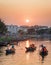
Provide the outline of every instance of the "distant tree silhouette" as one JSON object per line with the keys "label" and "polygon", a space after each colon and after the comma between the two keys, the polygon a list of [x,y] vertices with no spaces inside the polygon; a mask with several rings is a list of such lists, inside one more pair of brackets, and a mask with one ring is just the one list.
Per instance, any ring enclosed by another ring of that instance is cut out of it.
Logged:
{"label": "distant tree silhouette", "polygon": [[27,33],[31,35],[32,34],[34,34],[35,30],[34,28],[31,28],[27,30],[29,32]]}
{"label": "distant tree silhouette", "polygon": [[46,31],[49,29],[41,29],[36,31],[38,35],[39,34],[43,34],[48,32]]}
{"label": "distant tree silhouette", "polygon": [[5,24],[0,18],[0,34],[5,34],[7,31],[7,29]]}
{"label": "distant tree silhouette", "polygon": [[51,34],[51,26],[48,30],[48,33]]}
{"label": "distant tree silhouette", "polygon": [[23,30],[19,30],[18,32],[21,36],[22,35],[24,34]]}

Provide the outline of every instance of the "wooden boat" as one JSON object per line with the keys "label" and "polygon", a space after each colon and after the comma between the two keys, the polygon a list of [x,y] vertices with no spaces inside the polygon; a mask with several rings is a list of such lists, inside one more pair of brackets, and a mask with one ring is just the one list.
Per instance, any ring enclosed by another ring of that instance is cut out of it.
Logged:
{"label": "wooden boat", "polygon": [[45,51],[40,51],[39,55],[40,54],[42,56],[47,56],[48,55],[48,51],[44,52]]}
{"label": "wooden boat", "polygon": [[32,52],[37,49],[36,48],[36,47],[24,47],[26,48],[26,52]]}
{"label": "wooden boat", "polygon": [[10,54],[14,54],[15,52],[15,50],[13,50],[9,49],[11,50],[6,50],[6,55]]}

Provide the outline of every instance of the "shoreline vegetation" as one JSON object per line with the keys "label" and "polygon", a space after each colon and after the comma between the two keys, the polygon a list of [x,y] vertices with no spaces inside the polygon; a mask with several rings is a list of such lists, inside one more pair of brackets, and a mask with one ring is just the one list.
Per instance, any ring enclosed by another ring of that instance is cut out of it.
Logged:
{"label": "shoreline vegetation", "polygon": [[[48,39],[51,40],[51,27],[48,27],[48,26],[38,26],[38,25],[35,25],[35,26],[30,26],[30,27],[29,26],[20,26],[20,27],[17,27],[17,29],[16,29],[16,34],[15,33],[14,34],[12,34],[12,31],[8,31],[8,29],[4,22],[0,19],[0,46],[6,46],[8,44],[12,42],[17,42],[18,43],[19,41],[24,41],[25,40],[31,39],[34,38],[34,39]],[[15,29],[14,27],[11,30],[14,28]],[[19,29],[19,30],[18,29]],[[18,31],[17,31],[18,30]],[[11,34],[10,34],[11,33]]]}
{"label": "shoreline vegetation", "polygon": [[47,40],[51,40],[51,35],[50,34],[48,35],[27,35],[16,37],[8,36],[0,37],[0,46],[7,46],[8,44],[12,44],[13,42],[17,42],[17,43],[21,41],[24,41],[29,39],[33,39],[36,40],[34,39],[39,40],[44,40],[42,39]]}
{"label": "shoreline vegetation", "polygon": [[51,34],[46,35],[44,34],[42,35],[24,35],[16,37],[17,36],[1,36],[0,39],[1,43],[3,41],[7,41],[16,40],[16,38],[18,42],[20,40],[23,39],[21,40],[32,38],[37,38],[35,39],[42,38],[47,38],[51,39]]}

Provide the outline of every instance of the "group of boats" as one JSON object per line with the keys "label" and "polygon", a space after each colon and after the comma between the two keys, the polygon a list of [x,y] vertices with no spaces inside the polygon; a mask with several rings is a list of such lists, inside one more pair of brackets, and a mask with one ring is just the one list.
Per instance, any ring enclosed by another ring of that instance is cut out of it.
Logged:
{"label": "group of boats", "polygon": [[[41,50],[39,50],[39,54],[43,57],[48,55],[48,51],[44,45],[42,44],[41,46],[40,44]],[[35,51],[37,47],[33,44],[32,44],[28,47],[24,47],[26,48],[26,52],[34,52]]]}
{"label": "group of boats", "polygon": [[[41,45],[40,44],[41,50],[40,49],[39,54],[43,57],[48,55],[48,51],[45,46]],[[32,43],[29,47],[25,47],[26,51],[26,53],[29,52],[34,52],[35,51],[37,47],[33,44]],[[15,49],[13,44],[11,49],[6,49],[6,55],[10,54],[14,54],[15,53]]]}

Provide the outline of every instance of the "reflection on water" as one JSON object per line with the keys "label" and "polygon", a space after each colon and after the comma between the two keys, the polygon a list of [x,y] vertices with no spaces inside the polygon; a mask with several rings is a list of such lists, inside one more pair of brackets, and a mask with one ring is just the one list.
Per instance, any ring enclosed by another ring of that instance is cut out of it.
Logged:
{"label": "reflection on water", "polygon": [[26,47],[29,47],[29,41],[27,39],[26,43]]}
{"label": "reflection on water", "polygon": [[[13,56],[12,54],[7,56],[5,54],[6,47],[0,48],[0,50],[1,52],[2,50],[2,54],[0,51],[0,60],[0,65],[51,65],[51,41],[37,41],[33,40],[29,40],[27,41],[22,41],[18,43],[20,45],[17,46],[16,44],[15,47],[16,51],[14,52],[16,52]],[[43,43],[44,44],[45,44],[48,50],[48,54],[45,58],[41,59],[43,58],[39,55],[39,45]],[[25,49],[26,51],[25,46],[27,46],[28,47],[32,42],[35,43],[35,44],[37,48],[35,52],[31,52],[25,53]]]}
{"label": "reflection on water", "polygon": [[29,60],[30,56],[30,53],[27,53],[26,56],[26,60]]}

